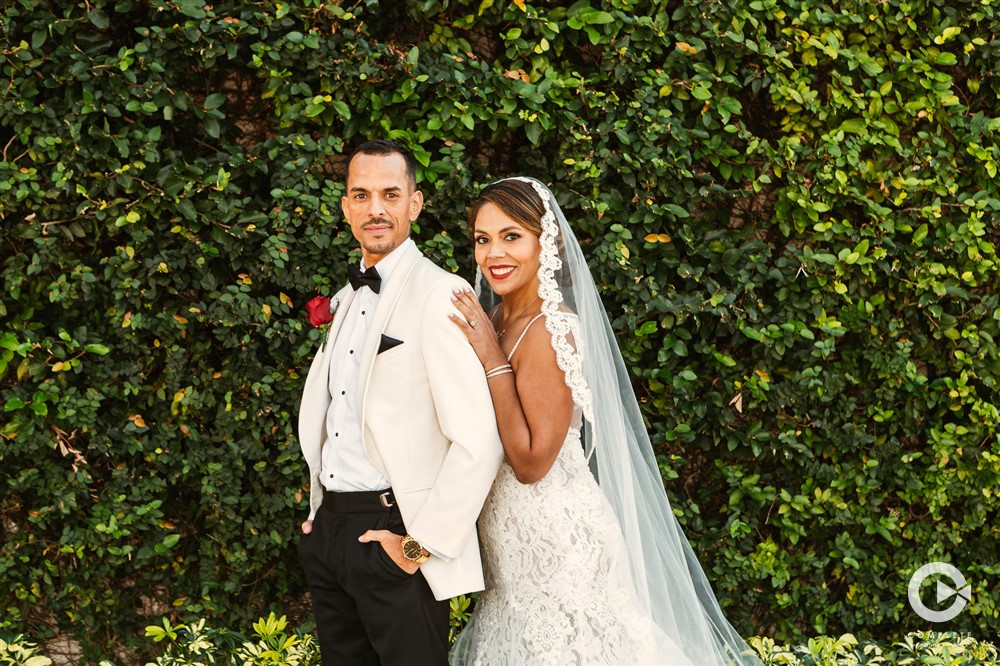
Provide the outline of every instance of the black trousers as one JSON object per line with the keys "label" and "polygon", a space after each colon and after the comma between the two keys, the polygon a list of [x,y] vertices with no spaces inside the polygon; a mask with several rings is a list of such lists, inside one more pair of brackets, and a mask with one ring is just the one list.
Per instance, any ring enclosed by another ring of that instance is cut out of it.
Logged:
{"label": "black trousers", "polygon": [[[402,536],[406,531],[397,507],[383,508],[374,498],[370,508],[363,502],[355,502],[346,510],[330,501],[325,502],[316,515],[311,535],[302,535],[299,544],[299,558],[309,584],[323,666],[367,666],[405,664],[447,665],[448,659],[449,601],[436,601],[421,572],[408,574],[396,565],[378,542],[360,543],[357,538],[368,530],[388,530]],[[378,495],[367,493],[348,493],[353,496]]]}

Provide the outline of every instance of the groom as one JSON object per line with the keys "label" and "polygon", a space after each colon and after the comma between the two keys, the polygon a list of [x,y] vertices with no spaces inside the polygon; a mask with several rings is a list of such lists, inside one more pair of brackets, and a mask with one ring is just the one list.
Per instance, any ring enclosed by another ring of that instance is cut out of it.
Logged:
{"label": "groom", "polygon": [[324,664],[447,664],[450,597],[483,589],[484,583],[475,523],[503,456],[489,390],[477,355],[447,315],[456,312],[451,291],[467,284],[426,259],[409,238],[410,226],[422,210],[423,196],[416,188],[414,159],[408,148],[380,139],[363,144],[349,158],[342,210],[361,249],[361,265],[349,267],[350,282],[331,301],[336,309],[327,340],[315,356],[305,384],[299,415],[299,441],[310,471],[310,516],[303,524],[298,554],[309,585]]}

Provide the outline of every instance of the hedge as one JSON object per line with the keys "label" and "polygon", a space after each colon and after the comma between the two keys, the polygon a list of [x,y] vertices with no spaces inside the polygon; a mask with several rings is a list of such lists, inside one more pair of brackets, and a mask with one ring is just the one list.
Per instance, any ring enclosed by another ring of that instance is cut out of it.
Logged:
{"label": "hedge", "polygon": [[[388,136],[414,146],[427,205],[413,235],[431,259],[471,277],[471,249],[461,227],[467,200],[486,181],[515,173],[549,181],[581,238],[635,382],[676,512],[737,629],[788,643],[818,633],[895,638],[929,628],[973,632],[998,617],[995,577],[1000,476],[997,243],[1000,23],[992,3],[898,0],[833,5],[807,0],[358,1],[206,2],[191,0],[8,1],[3,14],[3,94],[0,100],[0,223],[2,231],[0,328],[0,629],[44,640],[60,632],[77,637],[89,659],[115,648],[141,650],[142,627],[162,614],[234,625],[302,601],[303,581],[295,557],[296,527],[306,512],[305,478],[294,427],[301,381],[318,339],[301,306],[313,295],[333,293],[357,254],[339,211],[345,153],[365,139]],[[910,573],[933,559],[953,562],[973,582],[973,604],[943,628],[920,620],[905,600]]]}

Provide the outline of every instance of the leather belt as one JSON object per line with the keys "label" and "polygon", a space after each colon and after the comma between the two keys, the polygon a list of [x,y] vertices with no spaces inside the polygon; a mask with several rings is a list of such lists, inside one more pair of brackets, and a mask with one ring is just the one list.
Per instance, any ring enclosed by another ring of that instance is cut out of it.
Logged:
{"label": "leather belt", "polygon": [[325,491],[321,508],[336,513],[374,513],[398,510],[391,489],[381,491],[335,492]]}

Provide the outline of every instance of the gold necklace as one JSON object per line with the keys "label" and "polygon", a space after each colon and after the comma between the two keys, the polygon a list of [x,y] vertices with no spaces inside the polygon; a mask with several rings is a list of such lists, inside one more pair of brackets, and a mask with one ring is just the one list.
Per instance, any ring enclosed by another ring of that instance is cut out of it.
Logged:
{"label": "gold necklace", "polygon": [[[527,311],[533,304],[539,300],[539,296],[537,296],[517,313],[513,316],[505,320],[507,322],[513,322]],[[501,320],[503,327],[498,334],[498,339],[502,337],[506,331],[508,324]],[[494,323],[494,328],[496,328],[496,324],[491,319],[491,323]]]}

